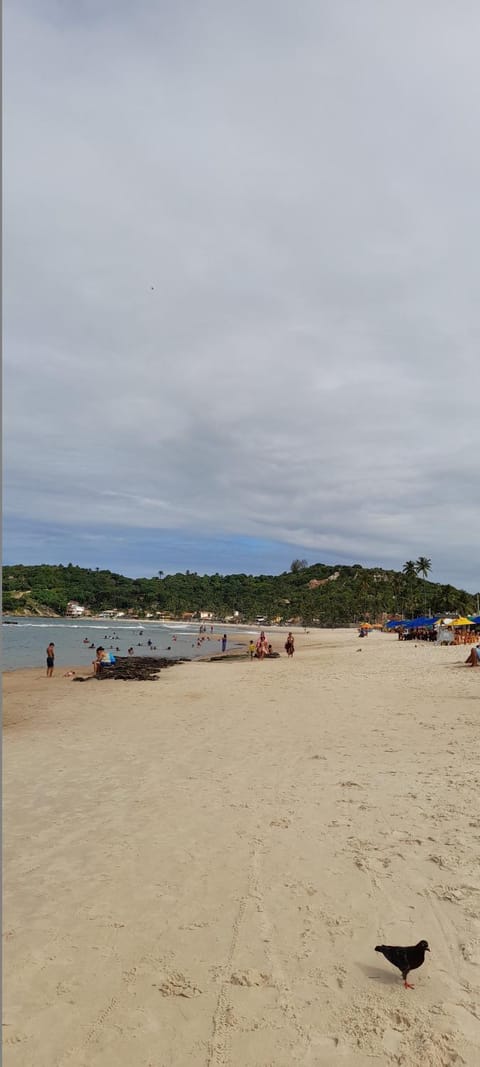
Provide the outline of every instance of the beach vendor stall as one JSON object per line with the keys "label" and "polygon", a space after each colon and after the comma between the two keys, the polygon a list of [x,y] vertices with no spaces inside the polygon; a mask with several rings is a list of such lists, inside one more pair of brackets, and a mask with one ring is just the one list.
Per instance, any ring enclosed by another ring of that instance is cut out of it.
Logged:
{"label": "beach vendor stall", "polygon": [[476,643],[477,637],[475,633],[472,618],[460,617],[453,620],[452,624],[454,631],[454,644],[465,644]]}

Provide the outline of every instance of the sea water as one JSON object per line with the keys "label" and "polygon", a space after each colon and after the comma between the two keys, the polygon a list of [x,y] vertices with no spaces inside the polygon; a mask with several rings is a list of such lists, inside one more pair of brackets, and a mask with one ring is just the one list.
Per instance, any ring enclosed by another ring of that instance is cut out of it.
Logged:
{"label": "sea water", "polygon": [[[216,624],[212,634],[208,623],[206,634],[199,634],[200,623],[172,623],[168,624],[121,620],[117,621],[97,619],[23,618],[4,616],[2,630],[2,662],[4,670],[46,665],[46,646],[53,640],[55,647],[55,666],[59,668],[69,666],[89,667],[95,657],[95,648],[100,645],[119,656],[127,656],[128,648],[133,647],[134,656],[149,656],[171,658],[196,658],[212,655],[221,651],[221,638],[224,632],[229,633],[229,627],[223,624]],[[227,651],[239,646],[232,634],[227,643]],[[154,647],[148,645],[149,639]]]}

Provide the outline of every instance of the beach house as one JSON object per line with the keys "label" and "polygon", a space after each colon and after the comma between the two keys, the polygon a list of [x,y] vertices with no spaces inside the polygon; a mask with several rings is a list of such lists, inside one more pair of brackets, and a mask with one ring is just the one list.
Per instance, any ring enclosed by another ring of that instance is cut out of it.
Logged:
{"label": "beach house", "polygon": [[65,614],[69,617],[80,617],[84,615],[86,610],[84,606],[75,601],[68,602]]}

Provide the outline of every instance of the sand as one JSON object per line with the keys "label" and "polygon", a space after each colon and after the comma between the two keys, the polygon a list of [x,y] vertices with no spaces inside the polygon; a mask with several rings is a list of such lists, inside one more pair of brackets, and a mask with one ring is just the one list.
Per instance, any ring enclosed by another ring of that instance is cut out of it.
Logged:
{"label": "sand", "polygon": [[[373,635],[361,642],[351,630],[298,635],[296,659],[185,664],[165,671],[157,682],[73,682],[58,675],[49,683],[38,669],[5,676],[5,769],[4,1054],[6,1067],[289,1067],[293,1065],[439,1067],[480,1063],[480,803],[478,747],[480,671],[459,667],[464,650],[400,643],[393,636]],[[426,937],[432,952],[406,992],[398,973],[373,949],[378,942],[409,944]],[[285,632],[272,640],[282,650]]]}

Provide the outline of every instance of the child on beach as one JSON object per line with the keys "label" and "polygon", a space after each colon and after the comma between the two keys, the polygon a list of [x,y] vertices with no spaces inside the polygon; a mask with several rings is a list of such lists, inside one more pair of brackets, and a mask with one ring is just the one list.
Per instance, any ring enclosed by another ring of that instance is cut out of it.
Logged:
{"label": "child on beach", "polygon": [[250,659],[253,659],[255,654],[255,644],[253,640],[251,639],[249,643],[249,649]]}
{"label": "child on beach", "polygon": [[293,634],[289,631],[287,638],[287,640],[284,647],[288,657],[290,658],[293,657],[295,649],[294,646],[294,639]]}
{"label": "child on beach", "polygon": [[53,642],[50,642],[46,650],[46,668],[47,666],[46,674],[47,678],[51,678],[53,676],[55,653],[55,646]]}

